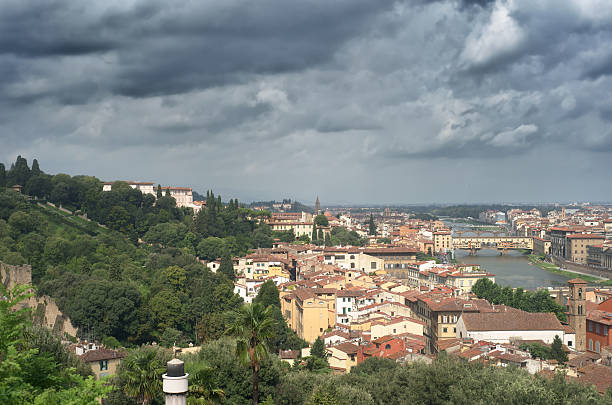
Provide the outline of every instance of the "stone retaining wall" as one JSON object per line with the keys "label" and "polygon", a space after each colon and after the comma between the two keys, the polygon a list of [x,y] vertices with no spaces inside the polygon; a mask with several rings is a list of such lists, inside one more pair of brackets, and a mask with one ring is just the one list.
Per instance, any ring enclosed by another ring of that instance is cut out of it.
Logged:
{"label": "stone retaining wall", "polygon": [[608,270],[600,268],[597,268],[586,265],[579,264],[565,260],[559,257],[552,257],[553,263],[558,266],[569,271],[576,271],[586,273],[592,275],[608,278],[612,278],[612,270]]}

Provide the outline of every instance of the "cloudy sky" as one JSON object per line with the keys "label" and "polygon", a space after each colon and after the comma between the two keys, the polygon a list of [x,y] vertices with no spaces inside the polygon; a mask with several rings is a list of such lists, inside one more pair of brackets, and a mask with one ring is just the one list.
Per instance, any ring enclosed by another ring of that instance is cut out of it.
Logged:
{"label": "cloudy sky", "polygon": [[288,0],[113,1],[0,0],[0,161],[12,162],[19,153],[30,161],[36,156],[47,173],[92,174],[104,180],[122,179],[191,186],[201,192],[211,188],[224,196],[245,200],[293,198],[312,204],[317,193],[325,203],[405,203],[584,200],[612,202],[612,0],[506,0],[486,1]]}

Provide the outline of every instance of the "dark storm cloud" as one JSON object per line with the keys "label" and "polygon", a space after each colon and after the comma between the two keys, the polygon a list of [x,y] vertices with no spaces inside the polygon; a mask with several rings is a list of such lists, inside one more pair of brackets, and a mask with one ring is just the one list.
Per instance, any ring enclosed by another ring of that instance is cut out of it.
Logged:
{"label": "dark storm cloud", "polygon": [[55,1],[49,3],[20,1],[7,3],[0,14],[0,54],[15,55],[26,58],[40,58],[50,56],[81,56],[90,54],[107,55],[99,61],[108,65],[99,76],[81,79],[101,82],[103,90],[132,97],[182,93],[197,89],[243,82],[252,74],[269,74],[301,70],[328,60],[343,42],[366,29],[378,14],[390,7],[392,1],[339,0],[332,2],[319,1],[293,2],[270,0],[254,2],[242,0],[199,2],[146,2],[104,7],[104,2],[94,5],[77,2]]}
{"label": "dark storm cloud", "polygon": [[[48,170],[90,172],[106,179],[125,178],[188,184],[199,190],[213,187],[270,199],[280,186],[299,197],[316,189],[329,194],[326,200],[365,201],[413,198],[409,189],[396,184],[420,182],[425,174],[433,185],[421,187],[418,200],[495,200],[522,193],[522,200],[560,197],[561,190],[588,191],[600,197],[610,192],[580,182],[570,186],[547,174],[560,156],[573,168],[572,176],[601,183],[612,168],[612,136],[608,126],[612,118],[612,3],[595,0],[436,0],[244,1],[109,1],[89,3],[48,0],[0,2],[0,161],[12,160],[17,154],[35,156],[57,165]],[[497,184],[490,180],[491,173],[506,186],[489,199],[485,193]],[[470,179],[470,188],[452,180],[455,171]],[[514,172],[531,182],[514,181]]]}

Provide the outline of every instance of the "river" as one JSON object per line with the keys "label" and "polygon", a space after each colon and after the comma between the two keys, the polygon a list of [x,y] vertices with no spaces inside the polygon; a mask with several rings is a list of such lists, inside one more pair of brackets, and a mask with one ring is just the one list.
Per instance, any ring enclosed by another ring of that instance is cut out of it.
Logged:
{"label": "river", "polygon": [[489,249],[483,249],[478,251],[477,256],[469,256],[467,251],[461,250],[455,250],[455,256],[458,262],[469,264],[479,264],[481,268],[491,273],[495,274],[495,279],[497,283],[503,286],[517,287],[532,290],[542,287],[557,286],[566,286],[569,279],[560,275],[548,272],[529,262],[526,256],[516,251],[509,251],[507,255],[500,256],[497,250]]}

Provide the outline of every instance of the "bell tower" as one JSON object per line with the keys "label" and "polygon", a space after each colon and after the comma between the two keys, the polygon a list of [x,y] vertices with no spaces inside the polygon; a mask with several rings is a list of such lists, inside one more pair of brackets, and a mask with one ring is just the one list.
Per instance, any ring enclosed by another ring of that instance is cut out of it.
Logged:
{"label": "bell tower", "polygon": [[568,306],[569,304],[568,318],[570,326],[575,330],[576,336],[575,349],[578,351],[586,351],[586,288],[587,284],[584,280],[577,278],[568,281],[569,287],[569,294]]}
{"label": "bell tower", "polygon": [[319,215],[320,213],[320,203],[318,195],[317,194],[315,205],[315,215]]}

